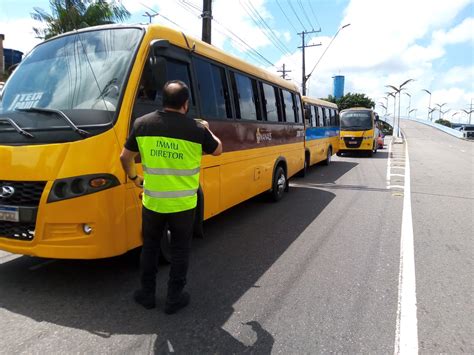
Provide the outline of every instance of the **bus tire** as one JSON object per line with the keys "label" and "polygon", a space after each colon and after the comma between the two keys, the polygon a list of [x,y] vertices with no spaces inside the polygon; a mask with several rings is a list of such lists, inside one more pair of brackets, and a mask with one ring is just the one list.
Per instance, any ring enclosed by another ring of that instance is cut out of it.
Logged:
{"label": "bus tire", "polygon": [[332,154],[332,150],[331,146],[329,146],[327,152],[327,156],[325,161],[324,159],[324,165],[329,166],[331,162]]}
{"label": "bus tire", "polygon": [[305,156],[304,165],[303,169],[298,172],[298,177],[305,177],[307,173],[309,166],[310,158],[309,153],[306,153]]}
{"label": "bus tire", "polygon": [[373,154],[376,154],[377,152],[378,146],[376,142],[374,140],[373,147],[374,147],[373,150]]}
{"label": "bus tire", "polygon": [[170,245],[171,241],[171,231],[170,231],[168,223],[166,223],[164,229],[162,236],[160,240],[160,262],[164,264],[169,264],[171,261],[171,249]]}
{"label": "bus tire", "polygon": [[282,199],[284,193],[288,188],[288,183],[286,175],[284,168],[280,165],[278,165],[275,170],[273,177],[271,195],[272,201],[277,202]]}

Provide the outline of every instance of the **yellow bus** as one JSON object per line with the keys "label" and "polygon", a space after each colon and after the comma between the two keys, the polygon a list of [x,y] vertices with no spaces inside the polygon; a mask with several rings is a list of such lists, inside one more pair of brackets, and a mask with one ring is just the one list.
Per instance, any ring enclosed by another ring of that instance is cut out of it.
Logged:
{"label": "yellow bus", "polygon": [[[0,103],[0,249],[14,253],[53,258],[91,259],[118,255],[141,245],[141,191],[125,176],[118,159],[134,119],[161,107],[161,89],[167,80],[179,79],[187,83],[191,91],[190,117],[208,120],[211,130],[223,141],[224,153],[218,157],[205,155],[202,160],[200,199],[196,232],[201,222],[257,194],[269,191],[274,200],[280,200],[288,189],[288,179],[304,168],[304,127],[301,99],[296,85],[229,55],[214,47],[177,31],[157,25],[143,26],[108,25],[67,33],[44,42],[33,49],[5,84]],[[137,171],[143,172],[137,159]],[[166,234],[161,240],[166,247]]]}
{"label": "yellow bus", "polygon": [[323,100],[307,97],[302,98],[304,107],[305,119],[305,168],[323,161],[325,165],[329,165],[332,159],[332,155],[337,153],[339,149],[339,121],[338,108],[336,104]]}
{"label": "yellow bus", "polygon": [[378,152],[377,151],[377,142],[378,130],[376,126],[377,121],[374,111],[369,108],[355,107],[357,108],[351,108],[340,111],[340,149],[338,154],[354,151],[365,152],[369,157]]}

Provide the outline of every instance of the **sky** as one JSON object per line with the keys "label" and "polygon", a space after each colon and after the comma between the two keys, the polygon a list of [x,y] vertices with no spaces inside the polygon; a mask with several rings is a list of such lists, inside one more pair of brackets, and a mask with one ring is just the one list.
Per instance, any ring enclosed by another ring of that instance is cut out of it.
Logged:
{"label": "sky", "polygon": [[[212,44],[238,57],[279,75],[284,64],[289,79],[301,86],[302,78],[302,37],[297,33],[314,31],[305,35],[305,45],[315,45],[306,49],[306,75],[312,73],[308,82],[307,96],[323,98],[333,94],[333,76],[341,75],[345,76],[345,93],[364,93],[375,101],[377,111],[384,115],[385,110],[381,105],[388,106],[388,113],[393,115],[394,101],[386,93],[392,91],[387,85],[398,87],[408,79],[413,79],[402,92],[400,105],[401,115],[408,115],[427,119],[430,96],[424,90],[431,91],[431,107],[441,107],[444,117],[454,122],[468,123],[468,116],[462,109],[469,111],[474,92],[474,0],[229,0],[213,0]],[[123,5],[133,14],[127,23],[148,23],[150,19],[144,13],[157,14],[150,21],[179,29],[196,38],[201,38],[201,18],[202,0],[122,0]],[[41,25],[32,19],[30,14],[35,6],[49,11],[49,0],[0,0],[0,33],[5,35],[4,47],[28,52],[40,41],[34,38],[32,27]],[[439,110],[432,113],[435,120],[441,115]]]}

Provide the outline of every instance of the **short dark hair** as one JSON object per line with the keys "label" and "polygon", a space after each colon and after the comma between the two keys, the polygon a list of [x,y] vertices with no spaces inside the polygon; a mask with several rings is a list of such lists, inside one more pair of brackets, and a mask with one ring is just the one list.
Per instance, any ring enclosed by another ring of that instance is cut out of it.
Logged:
{"label": "short dark hair", "polygon": [[189,90],[187,86],[183,81],[177,80],[173,80],[166,82],[163,88],[163,94],[162,98],[163,102],[163,107],[166,108],[179,109],[184,106],[185,102],[189,99]]}

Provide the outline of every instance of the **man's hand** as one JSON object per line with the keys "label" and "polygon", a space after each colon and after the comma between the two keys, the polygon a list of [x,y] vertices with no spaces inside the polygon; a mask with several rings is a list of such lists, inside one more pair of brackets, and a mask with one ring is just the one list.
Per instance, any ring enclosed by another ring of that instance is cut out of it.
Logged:
{"label": "man's hand", "polygon": [[136,187],[143,188],[143,182],[144,180],[142,176],[138,175],[137,174],[137,178],[134,180],[133,181]]}
{"label": "man's hand", "polygon": [[202,119],[196,119],[197,122],[201,124],[206,128],[209,129],[209,123],[206,121]]}

